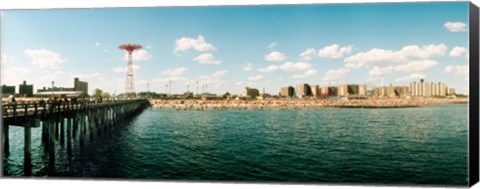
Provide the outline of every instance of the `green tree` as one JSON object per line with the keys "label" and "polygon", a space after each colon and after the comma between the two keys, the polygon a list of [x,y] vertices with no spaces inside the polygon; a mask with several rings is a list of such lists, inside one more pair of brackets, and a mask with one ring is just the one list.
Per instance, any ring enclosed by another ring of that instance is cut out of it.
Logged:
{"label": "green tree", "polygon": [[227,98],[231,96],[232,95],[228,92],[227,92],[223,95],[222,96],[223,98]]}
{"label": "green tree", "polygon": [[103,97],[101,98],[109,98],[112,96],[107,92],[103,92],[101,96]]}
{"label": "green tree", "polygon": [[93,93],[93,97],[98,98],[102,97],[103,91],[101,89],[97,88],[96,88]]}

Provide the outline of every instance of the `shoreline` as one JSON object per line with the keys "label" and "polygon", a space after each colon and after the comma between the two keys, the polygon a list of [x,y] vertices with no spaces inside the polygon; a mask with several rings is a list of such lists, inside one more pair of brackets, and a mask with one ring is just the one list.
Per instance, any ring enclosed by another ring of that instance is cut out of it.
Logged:
{"label": "shoreline", "polygon": [[374,109],[408,108],[412,108],[432,105],[449,104],[468,104],[468,98],[463,99],[375,99],[353,100],[312,99],[277,99],[255,100],[233,100],[229,99],[215,100],[189,99],[148,99],[153,108],[164,109],[187,110],[257,110],[280,109],[278,110],[292,109],[296,110],[303,109],[343,108]]}

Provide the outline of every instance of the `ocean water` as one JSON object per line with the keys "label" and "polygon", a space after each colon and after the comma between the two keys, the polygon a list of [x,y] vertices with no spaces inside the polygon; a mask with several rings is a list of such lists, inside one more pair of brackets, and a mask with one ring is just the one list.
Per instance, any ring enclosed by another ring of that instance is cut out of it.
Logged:
{"label": "ocean water", "polygon": [[[41,128],[32,128],[32,159],[34,176],[56,176],[82,178],[93,178],[167,180],[238,181],[267,182],[357,183],[388,184],[466,185],[468,181],[468,108],[466,104],[452,104],[410,108],[382,109],[345,109],[337,108],[310,110],[235,110],[213,111],[147,109],[130,121],[116,126],[111,131],[91,140],[88,136],[84,148],[79,146],[78,137],[72,142],[72,154],[70,161],[66,151],[66,144],[56,143],[56,173],[48,175],[48,153],[41,142]],[[23,128],[10,126],[11,155],[4,158],[4,176],[23,176]]]}

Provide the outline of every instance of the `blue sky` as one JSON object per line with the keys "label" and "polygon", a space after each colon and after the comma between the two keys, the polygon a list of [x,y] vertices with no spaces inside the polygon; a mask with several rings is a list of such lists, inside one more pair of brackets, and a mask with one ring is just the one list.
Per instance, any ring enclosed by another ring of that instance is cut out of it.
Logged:
{"label": "blue sky", "polygon": [[2,84],[18,85],[24,80],[34,84],[35,90],[44,86],[51,87],[51,81],[55,81],[55,86],[72,87],[74,76],[88,82],[90,94],[96,87],[112,93],[123,93],[125,83],[125,52],[118,49],[119,44],[136,43],[145,47],[134,55],[136,92],[146,91],[148,82],[150,91],[161,93],[166,91],[165,85],[172,81],[171,93],[180,93],[186,91],[189,84],[189,91],[195,92],[198,80],[200,93],[204,84],[208,85],[208,92],[222,94],[227,91],[239,95],[245,86],[264,89],[269,93],[278,93],[280,87],[302,83],[325,85],[348,82],[353,83],[380,85],[380,76],[384,76],[385,84],[405,85],[422,77],[431,82],[441,81],[463,93],[468,93],[468,3],[464,2],[449,3],[415,3],[314,5],[240,6],[137,8],[75,9],[45,10],[6,10],[2,12],[1,21]]}

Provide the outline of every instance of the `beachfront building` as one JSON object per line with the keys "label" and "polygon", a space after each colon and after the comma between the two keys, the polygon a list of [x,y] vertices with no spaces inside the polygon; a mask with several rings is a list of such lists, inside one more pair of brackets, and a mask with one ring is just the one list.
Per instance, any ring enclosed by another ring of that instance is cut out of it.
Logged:
{"label": "beachfront building", "polygon": [[12,86],[2,85],[1,89],[2,93],[2,95],[7,96],[16,94],[15,93],[15,86]]}
{"label": "beachfront building", "polygon": [[348,83],[347,88],[348,95],[352,95],[365,96],[366,94],[366,87],[365,83],[364,85],[353,84],[349,84]]}
{"label": "beachfront building", "polygon": [[372,92],[373,97],[374,96],[381,97],[387,97],[391,98],[396,97],[405,97],[410,95],[410,87],[406,86],[393,86],[391,83],[390,85],[382,88],[382,87],[375,88]]}
{"label": "beachfront building", "polygon": [[311,87],[307,84],[299,84],[301,85],[297,85],[295,91],[296,94],[295,95],[296,97],[301,98],[309,96],[312,96],[312,92]]}
{"label": "beachfront building", "polygon": [[243,96],[247,97],[247,96],[253,99],[255,99],[258,95],[259,97],[259,93],[258,89],[253,88],[245,87],[243,92]]}
{"label": "beachfront building", "polygon": [[278,96],[282,97],[293,98],[295,94],[295,92],[294,87],[290,86],[286,87],[282,87],[280,91],[280,95]]}
{"label": "beachfront building", "polygon": [[455,89],[453,88],[447,88],[447,96],[455,95]]}
{"label": "beachfront building", "polygon": [[435,83],[433,82],[431,83],[427,82],[423,79],[421,79],[419,83],[415,81],[411,83],[410,83],[409,87],[410,95],[414,97],[444,97],[448,95],[453,95],[455,90],[452,88],[448,88],[445,83],[439,82]]}
{"label": "beachfront building", "polygon": [[367,91],[366,89],[366,85],[352,84],[346,84],[344,85],[340,85],[337,90],[337,95],[340,96],[352,96],[350,95],[357,96],[366,96]]}
{"label": "beachfront building", "polygon": [[77,96],[81,97],[85,97],[88,96],[88,83],[86,82],[81,81],[77,78],[74,78],[74,86],[73,88],[63,87],[55,87],[49,88],[43,87],[42,89],[38,89],[36,94],[34,95],[41,96],[58,95]]}
{"label": "beachfront building", "polygon": [[88,96],[88,83],[83,81],[80,81],[79,78],[74,78],[74,91],[82,91],[82,96]]}
{"label": "beachfront building", "polygon": [[26,81],[23,81],[23,83],[19,85],[19,95],[25,97],[32,97],[33,95],[33,85],[27,85]]}
{"label": "beachfront building", "polygon": [[338,96],[338,87],[333,86],[330,86],[326,87],[321,87],[320,90],[320,97],[325,98]]}
{"label": "beachfront building", "polygon": [[337,92],[338,96],[343,96],[341,97],[346,96],[348,95],[348,86],[346,85],[340,85],[338,88]]}
{"label": "beachfront building", "polygon": [[312,96],[315,97],[320,97],[320,87],[317,85],[311,85],[310,88],[311,88]]}

